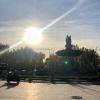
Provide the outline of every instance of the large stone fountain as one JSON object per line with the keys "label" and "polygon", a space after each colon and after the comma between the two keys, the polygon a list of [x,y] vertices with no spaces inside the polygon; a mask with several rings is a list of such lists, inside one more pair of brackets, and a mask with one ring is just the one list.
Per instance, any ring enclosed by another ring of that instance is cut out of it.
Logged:
{"label": "large stone fountain", "polygon": [[82,52],[81,50],[73,48],[72,43],[71,45],[72,40],[71,42],[71,36],[66,35],[68,36],[66,38],[66,42],[65,49],[64,50],[60,50],[55,53],[59,56],[71,57],[70,56],[76,57],[74,56],[80,56]]}

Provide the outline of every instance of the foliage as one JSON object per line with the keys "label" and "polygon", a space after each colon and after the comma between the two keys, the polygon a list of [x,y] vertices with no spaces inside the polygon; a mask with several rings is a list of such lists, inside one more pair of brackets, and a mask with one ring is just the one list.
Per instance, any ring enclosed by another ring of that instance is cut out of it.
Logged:
{"label": "foliage", "polygon": [[34,68],[37,63],[37,69],[40,69],[40,67],[43,67],[43,60],[45,57],[46,56],[42,53],[36,53],[33,49],[29,48],[25,47],[27,48],[22,48],[10,51],[5,53],[0,56],[1,63],[2,62],[7,63],[9,66],[8,65],[9,69],[13,69],[14,71],[14,69],[23,70],[23,69],[29,71],[35,70],[34,69]]}
{"label": "foliage", "polygon": [[[15,70],[15,69],[19,70],[20,73],[22,70],[26,71],[25,74],[33,74],[35,70],[35,74],[38,75],[42,76],[45,75],[60,76],[81,75],[96,75],[97,73],[98,65],[100,65],[100,58],[96,51],[92,49],[80,48],[76,45],[72,45],[73,50],[81,50],[82,52],[82,54],[80,56],[76,57],[60,57],[54,54],[51,55],[47,58],[46,59],[44,63],[45,56],[46,55],[40,52],[40,53],[35,52],[33,49],[25,47],[26,48],[23,48],[11,50],[1,55],[0,56],[0,62],[2,63],[6,63],[8,64],[8,68],[9,70],[11,69]],[[7,48],[10,46],[6,45],[0,44],[0,50],[2,50]],[[68,63],[65,63],[66,62]]]}

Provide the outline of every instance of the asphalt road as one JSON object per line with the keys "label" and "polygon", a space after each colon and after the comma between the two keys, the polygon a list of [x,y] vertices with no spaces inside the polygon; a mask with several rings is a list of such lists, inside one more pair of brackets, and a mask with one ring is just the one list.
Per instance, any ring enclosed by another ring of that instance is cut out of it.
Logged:
{"label": "asphalt road", "polygon": [[9,85],[7,85],[5,81],[0,81],[0,100],[100,100],[100,86],[98,85],[90,85],[86,84],[88,85],[76,84],[78,85],[72,84],[58,84],[42,83],[32,83],[22,82],[18,85],[15,83],[13,83]]}

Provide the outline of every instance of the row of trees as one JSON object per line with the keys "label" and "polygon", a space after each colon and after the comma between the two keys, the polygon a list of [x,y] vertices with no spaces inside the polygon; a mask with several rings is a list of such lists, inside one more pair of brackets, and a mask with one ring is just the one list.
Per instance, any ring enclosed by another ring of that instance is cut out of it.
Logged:
{"label": "row of trees", "polygon": [[[24,71],[26,71],[26,74],[32,74],[34,70],[35,72],[36,70],[36,75],[42,75],[40,76],[47,75],[55,75],[59,76],[76,75],[96,75],[97,73],[97,69],[99,68],[100,62],[100,58],[96,51],[91,49],[81,48],[81,49],[77,46],[73,46],[75,49],[75,47],[82,51],[82,54],[80,56],[74,57],[60,57],[54,54],[51,55],[47,58],[45,58],[45,54],[41,53],[42,52],[38,53],[33,50],[33,49],[26,47],[27,48],[23,48],[12,50],[11,50],[1,55],[0,56],[0,63],[7,63],[8,65],[8,70],[19,70],[19,72]],[[0,51],[9,47],[8,45],[0,44]]]}

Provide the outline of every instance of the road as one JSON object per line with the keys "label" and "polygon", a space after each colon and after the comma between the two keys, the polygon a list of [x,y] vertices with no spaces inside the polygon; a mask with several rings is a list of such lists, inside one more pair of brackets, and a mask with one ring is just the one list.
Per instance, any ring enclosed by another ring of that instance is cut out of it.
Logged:
{"label": "road", "polygon": [[98,85],[88,85],[76,84],[78,85],[72,84],[58,84],[42,83],[32,83],[22,82],[18,85],[15,84],[17,83],[12,83],[11,85],[7,85],[5,81],[0,81],[0,100],[100,100],[100,86]]}

